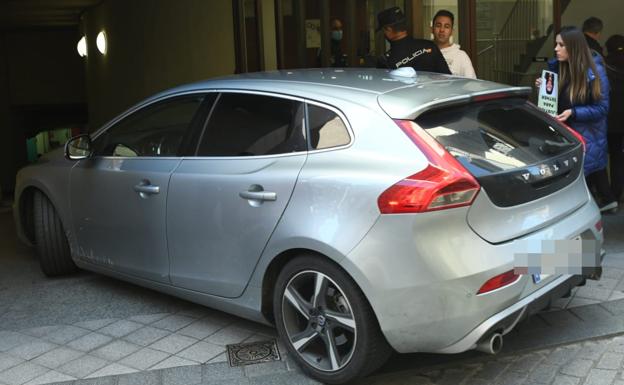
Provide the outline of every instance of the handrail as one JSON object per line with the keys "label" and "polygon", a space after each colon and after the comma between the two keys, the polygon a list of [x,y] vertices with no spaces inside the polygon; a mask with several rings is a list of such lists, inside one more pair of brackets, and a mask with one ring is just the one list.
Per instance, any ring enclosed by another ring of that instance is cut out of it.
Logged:
{"label": "handrail", "polygon": [[487,47],[477,52],[477,56],[479,56],[488,51],[494,48],[495,46],[496,45],[492,44]]}

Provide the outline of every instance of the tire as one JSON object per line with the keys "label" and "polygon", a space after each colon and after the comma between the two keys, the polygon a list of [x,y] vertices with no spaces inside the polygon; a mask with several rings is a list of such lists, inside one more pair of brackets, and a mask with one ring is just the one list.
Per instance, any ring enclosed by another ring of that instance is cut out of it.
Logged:
{"label": "tire", "polygon": [[48,276],[57,276],[72,273],[78,269],[71,258],[70,250],[66,235],[63,226],[56,210],[47,197],[42,192],[35,192],[33,206],[34,231],[36,248],[41,268],[44,274]]}
{"label": "tire", "polygon": [[366,298],[354,282],[345,272],[332,262],[316,255],[304,255],[294,259],[285,265],[277,279],[274,292],[274,313],[277,329],[281,339],[290,354],[308,375],[324,383],[331,384],[345,383],[373,372],[386,362],[392,350],[380,331],[377,320]]}

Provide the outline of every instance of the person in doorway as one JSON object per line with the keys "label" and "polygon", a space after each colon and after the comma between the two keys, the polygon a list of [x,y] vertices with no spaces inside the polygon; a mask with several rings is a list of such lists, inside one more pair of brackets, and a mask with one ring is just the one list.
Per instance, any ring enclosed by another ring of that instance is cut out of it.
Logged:
{"label": "person in doorway", "polygon": [[453,75],[471,78],[477,78],[470,59],[466,52],[460,49],[459,45],[451,42],[454,26],[454,17],[453,13],[447,10],[439,10],[432,19],[432,33],[434,37],[434,42],[438,47],[443,55]]}
{"label": "person in doorway", "polygon": [[343,25],[341,19],[335,18],[330,21],[331,30],[330,53],[330,65],[333,67],[345,67],[347,64],[346,57],[343,53],[342,49],[343,29]]}
{"label": "person in doorway", "polygon": [[603,22],[599,18],[595,17],[590,17],[583,22],[582,30],[585,35],[589,48],[597,52],[602,56],[604,56],[602,47],[598,41],[600,37],[603,27]]}
{"label": "person in doorway", "polygon": [[564,27],[556,36],[556,42],[555,51],[556,59],[549,61],[549,70],[559,74],[558,120],[564,122],[584,138],[586,145],[584,172],[587,183],[597,194],[600,210],[604,212],[613,212],[617,210],[618,203],[611,190],[606,169],[607,165],[607,117],[609,109],[609,84],[603,60],[600,54],[590,49],[582,31],[575,27]]}
{"label": "person in doorway", "polygon": [[442,54],[436,45],[432,41],[421,39],[415,39],[408,35],[406,19],[399,7],[393,7],[379,12],[377,16],[378,22],[377,31],[383,30],[384,36],[390,43],[390,50],[382,56],[377,67],[395,69],[408,66],[413,68],[417,71],[425,71],[452,74]]}
{"label": "person in doorway", "polygon": [[608,117],[608,144],[609,148],[611,187],[616,199],[620,200],[624,191],[624,147],[623,143],[624,139],[624,111],[622,107],[624,104],[624,36],[620,35],[612,35],[606,42],[607,56],[605,60],[607,64],[607,71],[610,83],[610,104],[611,108]]}

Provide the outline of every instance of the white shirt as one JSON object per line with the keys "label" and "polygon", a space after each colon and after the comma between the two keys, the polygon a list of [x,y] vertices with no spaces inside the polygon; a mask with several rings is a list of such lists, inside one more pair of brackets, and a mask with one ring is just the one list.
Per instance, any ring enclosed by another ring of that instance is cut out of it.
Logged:
{"label": "white shirt", "polygon": [[453,75],[471,78],[476,78],[476,75],[470,59],[466,52],[460,49],[460,45],[454,43],[450,46],[445,48],[440,49]]}

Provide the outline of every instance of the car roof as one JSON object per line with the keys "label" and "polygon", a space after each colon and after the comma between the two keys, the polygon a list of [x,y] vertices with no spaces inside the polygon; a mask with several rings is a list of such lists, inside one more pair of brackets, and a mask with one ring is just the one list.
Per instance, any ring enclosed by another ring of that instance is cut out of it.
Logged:
{"label": "car roof", "polygon": [[176,94],[206,90],[240,90],[275,93],[321,101],[341,99],[352,103],[356,103],[370,107],[381,107],[391,118],[412,119],[430,107],[451,103],[464,102],[477,95],[503,92],[526,95],[531,90],[525,87],[514,87],[487,81],[429,72],[415,72],[410,76],[385,69],[361,68],[315,68],[247,73],[216,78],[183,85],[160,93],[147,101]]}

